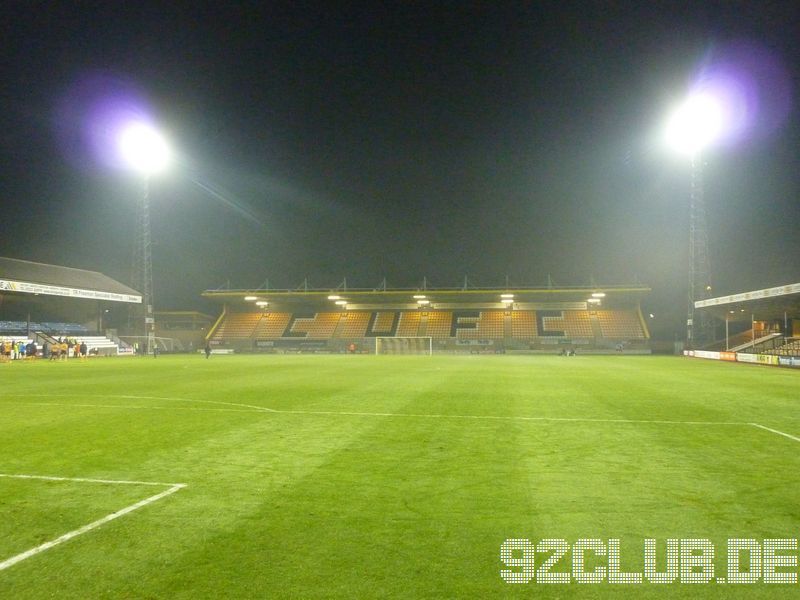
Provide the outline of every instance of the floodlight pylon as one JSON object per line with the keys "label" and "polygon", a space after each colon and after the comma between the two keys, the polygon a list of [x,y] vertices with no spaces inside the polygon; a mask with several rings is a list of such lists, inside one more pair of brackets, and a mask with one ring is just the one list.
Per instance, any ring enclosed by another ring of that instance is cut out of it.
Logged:
{"label": "floodlight pylon", "polygon": [[143,335],[145,342],[144,353],[147,354],[155,349],[155,321],[153,308],[154,302],[153,293],[152,256],[151,229],[150,220],[149,177],[145,176],[143,180],[142,192],[138,209],[133,267],[133,285],[142,292],[142,304],[138,312],[138,320],[143,326]]}
{"label": "floodlight pylon", "polygon": [[695,312],[695,302],[707,298],[711,289],[711,280],[706,213],[704,193],[702,156],[698,153],[692,156],[689,227],[689,270],[688,293],[687,344],[690,349],[713,341],[713,323],[704,312]]}

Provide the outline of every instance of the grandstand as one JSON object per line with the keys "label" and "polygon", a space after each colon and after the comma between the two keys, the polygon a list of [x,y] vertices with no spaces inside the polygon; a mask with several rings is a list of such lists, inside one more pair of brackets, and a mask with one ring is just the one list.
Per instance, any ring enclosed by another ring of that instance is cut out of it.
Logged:
{"label": "grandstand", "polygon": [[556,353],[565,348],[594,353],[649,353],[649,333],[640,308],[640,299],[650,290],[645,285],[563,288],[465,289],[305,290],[207,290],[202,296],[222,304],[221,313],[206,338],[213,348],[267,352],[286,351],[338,352],[355,345],[361,353],[375,351],[375,338],[431,338],[434,352],[533,352]]}
{"label": "grandstand", "polygon": [[35,341],[39,348],[53,344],[59,338],[72,338],[85,342],[90,349],[100,354],[116,354],[127,349],[127,345],[104,327],[104,316],[114,307],[140,304],[142,300],[138,292],[101,273],[61,266],[0,257],[0,335],[6,339]]}
{"label": "grandstand", "polygon": [[714,318],[719,323],[724,324],[724,337],[702,350],[686,353],[697,357],[788,366],[800,366],[800,282],[776,287],[745,292],[703,300],[695,303],[695,308]]}

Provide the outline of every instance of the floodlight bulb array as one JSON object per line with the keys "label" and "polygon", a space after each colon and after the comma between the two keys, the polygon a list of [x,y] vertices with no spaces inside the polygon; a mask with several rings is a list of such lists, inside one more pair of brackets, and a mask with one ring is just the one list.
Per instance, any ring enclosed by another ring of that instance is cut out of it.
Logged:
{"label": "floodlight bulb array", "polygon": [[119,136],[118,145],[121,157],[130,168],[148,175],[163,171],[169,164],[171,160],[171,152],[165,139],[155,128],[143,123],[133,123],[122,130]]}
{"label": "floodlight bulb array", "polygon": [[674,110],[668,119],[665,133],[667,142],[670,146],[680,153],[693,156],[720,139],[724,133],[726,121],[725,108],[720,99],[708,92],[700,92],[692,95]]}

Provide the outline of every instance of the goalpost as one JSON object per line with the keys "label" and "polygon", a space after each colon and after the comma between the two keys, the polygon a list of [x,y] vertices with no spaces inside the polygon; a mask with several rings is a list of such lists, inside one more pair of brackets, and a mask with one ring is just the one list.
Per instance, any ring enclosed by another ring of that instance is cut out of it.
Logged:
{"label": "goalpost", "polygon": [[411,354],[432,355],[432,337],[375,337],[375,354],[403,354],[407,355]]}

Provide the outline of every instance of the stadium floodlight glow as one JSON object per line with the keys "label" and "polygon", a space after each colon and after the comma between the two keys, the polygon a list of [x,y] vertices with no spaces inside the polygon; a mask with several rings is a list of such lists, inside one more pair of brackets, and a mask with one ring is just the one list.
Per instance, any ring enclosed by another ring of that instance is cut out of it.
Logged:
{"label": "stadium floodlight glow", "polygon": [[424,299],[426,299],[426,295],[422,295],[418,294],[413,296],[413,298],[417,300]]}
{"label": "stadium floodlight glow", "polygon": [[268,306],[268,302],[266,301],[257,301],[255,304],[260,307],[264,307]]}
{"label": "stadium floodlight glow", "polygon": [[144,123],[134,122],[123,128],[119,134],[118,147],[120,155],[128,167],[147,175],[155,174],[166,169],[171,161],[171,152],[165,138],[153,127]]}
{"label": "stadium floodlight glow", "polygon": [[504,299],[512,299],[514,298],[514,294],[506,293],[502,294],[501,293],[501,298]]}
{"label": "stadium floodlight glow", "polygon": [[143,190],[140,207],[138,239],[136,245],[136,261],[138,270],[135,280],[141,283],[143,323],[146,342],[145,353],[156,353],[155,320],[153,293],[151,232],[150,228],[149,189],[151,176],[166,169],[171,161],[171,151],[165,138],[151,124],[141,120],[124,121],[114,137],[118,158],[124,167],[141,174],[143,178]]}
{"label": "stadium floodlight glow", "polygon": [[258,297],[254,296],[245,296],[244,299],[246,301],[256,301]]}
{"label": "stadium floodlight glow", "polygon": [[708,90],[692,93],[685,101],[675,108],[668,118],[665,130],[665,137],[669,146],[681,154],[693,156],[716,142],[724,135],[728,118],[725,104],[722,98]]}
{"label": "stadium floodlight glow", "polygon": [[336,300],[335,303],[336,305],[343,306],[347,304],[347,300],[343,300],[339,299],[341,300]]}
{"label": "stadium floodlight glow", "polygon": [[420,305],[429,305],[430,303],[430,301],[426,299],[420,299],[416,302]]}
{"label": "stadium floodlight glow", "polygon": [[602,292],[596,292],[592,293],[592,295],[593,298],[602,298],[606,297],[606,294]]}
{"label": "stadium floodlight glow", "polygon": [[338,295],[330,295],[326,298],[329,300],[336,301],[341,299],[342,298]]}

